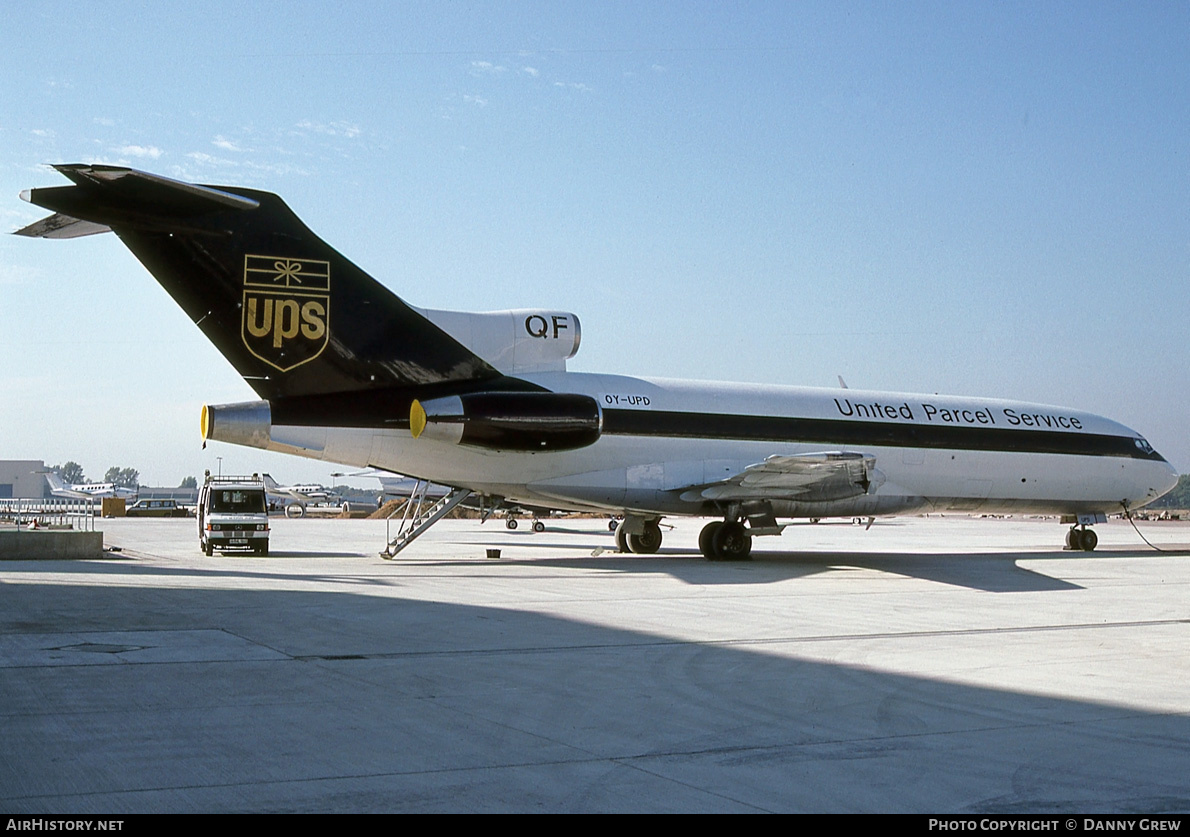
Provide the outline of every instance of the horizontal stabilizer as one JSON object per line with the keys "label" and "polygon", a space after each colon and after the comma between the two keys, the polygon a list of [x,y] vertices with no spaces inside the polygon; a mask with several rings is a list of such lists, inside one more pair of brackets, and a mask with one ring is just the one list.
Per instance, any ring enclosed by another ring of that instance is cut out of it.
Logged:
{"label": "horizontal stabilizer", "polygon": [[162,201],[167,205],[197,209],[233,208],[246,209],[256,208],[259,204],[256,200],[212,187],[193,184],[129,168],[105,165],[57,164],[52,167],[81,187],[102,190],[104,194],[120,194],[129,202]]}
{"label": "horizontal stabilizer", "polygon": [[51,239],[68,239],[109,232],[111,228],[105,225],[79,219],[60,213],[56,213],[14,232],[14,234],[30,237],[37,237]]}
{"label": "horizontal stabilizer", "polygon": [[[32,189],[22,193],[21,198],[59,214],[19,231],[23,235],[51,238],[70,238],[104,231],[113,226],[167,231],[189,229],[188,220],[231,209],[250,210],[260,206],[257,200],[211,187],[186,183],[128,168],[98,165],[64,164],[53,167],[76,184],[72,186]],[[89,221],[90,229],[71,225]],[[72,230],[67,234],[54,234],[62,230]],[[44,224],[50,235],[38,226]]]}

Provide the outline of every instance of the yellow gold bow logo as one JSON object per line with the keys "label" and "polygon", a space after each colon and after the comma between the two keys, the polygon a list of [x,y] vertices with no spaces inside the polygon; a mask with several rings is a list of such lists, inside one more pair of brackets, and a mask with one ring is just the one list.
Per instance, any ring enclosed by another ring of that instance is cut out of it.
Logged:
{"label": "yellow gold bow logo", "polygon": [[320,260],[256,255],[245,255],[242,318],[242,340],[253,355],[281,371],[287,371],[317,358],[327,346],[330,291],[329,262]]}
{"label": "yellow gold bow logo", "polygon": [[281,259],[274,261],[273,267],[277,274],[273,281],[284,280],[287,287],[295,283],[301,285],[302,281],[299,275],[302,268],[302,262],[297,261],[290,259]]}

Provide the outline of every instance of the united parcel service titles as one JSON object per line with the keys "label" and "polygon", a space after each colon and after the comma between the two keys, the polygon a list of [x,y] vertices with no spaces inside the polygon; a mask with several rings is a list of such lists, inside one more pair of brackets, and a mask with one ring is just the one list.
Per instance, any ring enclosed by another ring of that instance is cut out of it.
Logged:
{"label": "united parcel service titles", "polygon": [[847,417],[902,419],[913,422],[914,416],[907,402],[897,406],[876,402],[866,403],[853,403],[847,398],[841,404],[838,398],[833,398],[834,402],[840,414]]}
{"label": "united parcel service titles", "polygon": [[[1079,417],[1054,413],[1038,412],[1025,412],[1019,408],[1001,407],[942,407],[923,402],[916,405],[925,422],[960,425],[985,426],[998,426],[997,415],[1004,424],[1015,427],[1043,428],[1061,430],[1083,430],[1083,425]],[[840,415],[850,418],[882,418],[890,420],[913,422],[917,420],[913,407],[906,401],[899,405],[877,402],[861,403],[845,398],[841,401],[836,396],[833,400]]]}

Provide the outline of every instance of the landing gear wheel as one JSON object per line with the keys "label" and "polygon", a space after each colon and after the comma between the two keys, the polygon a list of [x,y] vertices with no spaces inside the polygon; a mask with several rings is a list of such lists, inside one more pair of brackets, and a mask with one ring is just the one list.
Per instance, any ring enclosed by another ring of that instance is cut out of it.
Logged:
{"label": "landing gear wheel", "polygon": [[608,522],[608,527],[609,531],[614,532],[616,531],[619,524],[619,521],[615,518],[611,518]]}
{"label": "landing gear wheel", "polygon": [[656,554],[662,542],[662,534],[657,521],[646,521],[644,525],[644,532],[638,535],[628,534],[626,537],[628,549],[635,554]]}
{"label": "landing gear wheel", "polygon": [[542,521],[538,520],[534,520],[532,527],[533,531],[537,533],[545,532],[545,525]]}
{"label": "landing gear wheel", "polygon": [[1093,530],[1086,528],[1081,529],[1073,527],[1067,531],[1065,540],[1066,548],[1070,550],[1090,552],[1094,550],[1098,543],[1098,539],[1097,535]]}
{"label": "landing gear wheel", "polygon": [[749,560],[752,540],[743,524],[739,522],[724,522],[720,528],[716,531],[712,539],[712,546],[717,558],[724,561],[743,560]]}
{"label": "landing gear wheel", "polygon": [[699,535],[699,548],[704,557],[710,560],[719,560],[714,550],[713,543],[714,536],[723,525],[723,521],[714,521],[704,526]]}
{"label": "landing gear wheel", "polygon": [[622,521],[615,529],[615,539],[617,550],[621,553],[629,553],[629,548],[627,540],[627,534],[624,530],[624,528]]}
{"label": "landing gear wheel", "polygon": [[505,525],[508,530],[516,530],[518,527],[518,521],[514,518],[507,518]]}

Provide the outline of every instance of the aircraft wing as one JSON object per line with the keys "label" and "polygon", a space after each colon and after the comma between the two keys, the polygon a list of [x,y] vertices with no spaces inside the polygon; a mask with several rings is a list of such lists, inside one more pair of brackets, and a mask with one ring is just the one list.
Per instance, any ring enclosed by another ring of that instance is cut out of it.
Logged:
{"label": "aircraft wing", "polygon": [[823,502],[860,496],[873,492],[885,481],[885,476],[875,467],[876,457],[856,452],[821,452],[786,456],[774,454],[761,462],[749,466],[739,473],[720,481],[687,489],[681,496],[683,500],[705,499],[734,501],[776,499],[810,502]]}

